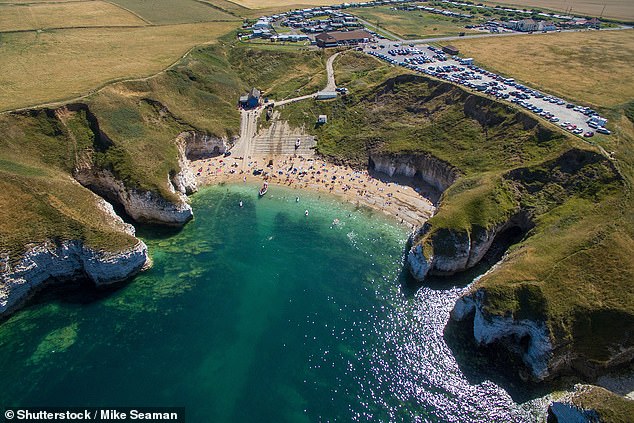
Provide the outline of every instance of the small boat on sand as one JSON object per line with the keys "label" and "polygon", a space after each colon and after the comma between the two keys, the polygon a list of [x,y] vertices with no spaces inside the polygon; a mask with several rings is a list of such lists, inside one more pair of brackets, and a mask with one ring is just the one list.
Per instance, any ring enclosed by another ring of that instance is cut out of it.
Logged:
{"label": "small boat on sand", "polygon": [[259,196],[261,197],[265,195],[268,190],[268,182],[265,181],[263,185],[259,191]]}

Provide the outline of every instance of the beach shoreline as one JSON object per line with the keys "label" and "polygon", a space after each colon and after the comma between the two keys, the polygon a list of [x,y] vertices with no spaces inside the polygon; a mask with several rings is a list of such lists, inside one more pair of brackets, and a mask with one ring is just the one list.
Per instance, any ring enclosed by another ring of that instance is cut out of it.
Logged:
{"label": "beach shoreline", "polygon": [[438,194],[432,195],[429,187],[416,184],[406,184],[404,180],[397,180],[386,176],[379,178],[375,177],[366,170],[361,171],[328,162],[322,158],[296,156],[251,156],[247,158],[227,156],[216,157],[190,161],[190,167],[199,185],[218,185],[224,183],[239,183],[262,184],[265,180],[270,184],[314,192],[331,194],[345,202],[361,206],[365,206],[390,216],[413,230],[421,226],[434,214],[436,207],[427,197],[432,198]]}

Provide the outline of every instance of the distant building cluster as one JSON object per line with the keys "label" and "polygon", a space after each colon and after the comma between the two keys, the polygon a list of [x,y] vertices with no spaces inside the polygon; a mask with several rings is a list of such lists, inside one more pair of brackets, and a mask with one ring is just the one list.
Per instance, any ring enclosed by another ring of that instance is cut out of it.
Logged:
{"label": "distant building cluster", "polygon": [[316,34],[343,32],[355,32],[351,39],[358,39],[358,31],[363,29],[376,38],[383,38],[383,36],[364,27],[363,22],[353,15],[344,11],[346,9],[372,7],[389,5],[396,9],[410,11],[421,11],[456,18],[472,19],[474,15],[441,8],[447,6],[475,8],[500,12],[509,12],[527,15],[527,19],[509,20],[503,16],[499,21],[491,20],[483,24],[465,25],[466,29],[477,28],[494,33],[504,31],[533,32],[545,32],[568,28],[599,28],[601,22],[597,18],[589,19],[576,18],[572,16],[544,13],[531,10],[487,6],[480,4],[465,3],[456,1],[442,0],[442,6],[434,7],[418,4],[421,0],[375,0],[364,2],[354,2],[300,9],[262,17],[251,25],[245,24],[242,28],[248,32],[240,35],[242,39],[264,39],[276,42],[311,42],[320,46],[345,45],[355,44],[362,41],[349,42],[345,35],[333,35],[316,39]]}
{"label": "distant building cluster", "polygon": [[[243,39],[256,38],[269,39],[273,41],[307,41],[311,40],[306,34],[317,34],[330,31],[352,31],[363,27],[356,17],[341,10],[351,8],[372,7],[386,5],[399,5],[407,3],[412,3],[418,0],[374,0],[376,1],[346,3],[295,10],[259,18],[257,22],[250,26],[246,26],[242,28],[251,32],[242,36]],[[287,27],[301,32],[304,34],[290,34],[278,33],[273,26],[274,22],[281,27]]]}
{"label": "distant building cluster", "polygon": [[[493,12],[506,12],[526,15],[532,17],[527,19],[497,21],[493,20],[489,21],[482,25],[466,25],[465,28],[482,28],[494,33],[499,31],[503,28],[513,31],[523,32],[546,31],[553,31],[561,29],[580,27],[593,28],[599,28],[601,22],[598,18],[588,19],[576,18],[572,16],[541,12],[537,13],[531,10],[487,6],[480,4],[474,4],[445,0],[441,0],[442,4],[448,6],[473,8],[492,11]],[[442,15],[450,17],[472,19],[473,15],[466,13],[462,13],[440,8],[431,7],[422,5],[399,5],[396,9],[408,11],[423,11],[429,13]],[[538,17],[543,19],[535,19]]]}
{"label": "distant building cluster", "polygon": [[316,11],[312,9],[305,9],[305,10],[289,12],[287,16],[282,20],[281,25],[301,30],[306,33],[317,33],[347,29],[355,29],[363,26],[355,16],[342,12],[336,10],[328,9]]}

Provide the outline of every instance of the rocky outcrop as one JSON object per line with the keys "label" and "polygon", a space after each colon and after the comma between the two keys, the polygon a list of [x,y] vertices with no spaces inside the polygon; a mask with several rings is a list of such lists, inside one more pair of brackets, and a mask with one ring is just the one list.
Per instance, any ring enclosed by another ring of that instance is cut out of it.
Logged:
{"label": "rocky outcrop", "polygon": [[615,394],[603,388],[597,386],[581,384],[577,384],[572,392],[567,393],[562,397],[551,403],[548,408],[547,423],[582,423],[615,422],[630,422],[634,413],[634,401]]}
{"label": "rocky outcrop", "polygon": [[178,164],[180,171],[170,177],[171,184],[172,184],[176,191],[181,192],[179,193],[190,195],[197,191],[197,186],[196,179],[189,165],[189,161],[187,153],[188,145],[186,139],[179,136],[176,141],[179,155]]}
{"label": "rocky outcrop", "polygon": [[416,179],[417,178],[434,187],[441,192],[445,191],[449,186],[453,184],[460,174],[458,170],[449,164],[430,155],[385,155],[375,154],[370,156],[370,168],[378,172],[384,173],[391,177],[395,175],[400,175]]}
{"label": "rocky outcrop", "polygon": [[[424,243],[418,243],[410,249],[407,259],[411,274],[418,280],[424,280],[428,273],[435,274],[450,275],[470,268],[477,264],[488,250],[496,235],[503,226],[497,226],[488,230],[482,230],[477,234],[473,234],[467,231],[462,231],[443,229],[435,232],[431,237],[432,248],[425,252]],[[430,227],[423,226],[421,236]]]}
{"label": "rocky outcrop", "polygon": [[[449,275],[469,269],[478,264],[491,247],[497,236],[509,228],[520,225],[519,222],[525,220],[517,217],[506,222],[500,223],[488,229],[474,226],[471,231],[461,230],[439,229],[428,235],[431,230],[431,225],[425,224],[414,238],[420,240],[428,237],[425,241],[414,242],[407,255],[407,264],[413,277],[421,281],[429,274]],[[520,227],[524,230],[527,223],[522,223]],[[426,244],[430,247],[425,248]]]}
{"label": "rocky outcrop", "polygon": [[110,170],[95,168],[91,160],[83,160],[75,171],[74,176],[81,184],[107,199],[123,206],[127,214],[136,221],[173,225],[182,225],[194,217],[186,196],[197,191],[196,179],[190,168],[189,160],[212,156],[225,153],[227,149],[227,142],[223,139],[193,131],[187,131],[178,135],[175,141],[179,153],[178,162],[179,171],[171,173],[168,177],[167,186],[172,194],[169,199],[157,192],[127,187]]}
{"label": "rocky outcrop", "polygon": [[[44,243],[30,247],[15,264],[6,256],[0,257],[0,316],[5,316],[19,307],[36,292],[51,283],[84,278],[91,280],[96,286],[102,286],[128,279],[150,264],[146,245],[140,239],[132,246],[119,251],[105,251],[92,248],[80,240],[56,241],[50,240]],[[134,228],[124,223],[114,212],[111,205],[100,199],[100,208],[111,216],[113,225],[124,235],[134,236]]]}
{"label": "rocky outcrop", "polygon": [[549,376],[549,370],[550,360],[553,354],[553,349],[548,328],[545,322],[531,319],[516,319],[510,313],[504,316],[494,315],[487,312],[484,304],[486,293],[483,289],[458,299],[451,313],[451,318],[456,321],[473,320],[473,336],[478,345],[485,346],[497,343],[502,343],[511,351],[519,355],[531,373],[533,378],[537,380],[543,380]]}
{"label": "rocky outcrop", "polygon": [[[123,182],[117,179],[109,170],[99,169],[89,167],[87,168],[77,169],[74,176],[82,185],[90,189],[97,194],[124,207],[126,213],[136,221],[172,225],[181,225],[190,220],[193,216],[191,207],[187,202],[185,194],[187,190],[187,177],[183,176],[168,178],[168,185],[177,200],[168,200],[157,192],[125,187]],[[184,191],[177,190],[173,183],[174,178],[180,181],[179,186]]]}
{"label": "rocky outcrop", "polygon": [[180,134],[179,135],[176,140],[178,145],[184,145],[184,153],[187,159],[191,160],[195,160],[217,156],[226,153],[229,147],[226,139],[213,136],[195,131],[188,131]]}

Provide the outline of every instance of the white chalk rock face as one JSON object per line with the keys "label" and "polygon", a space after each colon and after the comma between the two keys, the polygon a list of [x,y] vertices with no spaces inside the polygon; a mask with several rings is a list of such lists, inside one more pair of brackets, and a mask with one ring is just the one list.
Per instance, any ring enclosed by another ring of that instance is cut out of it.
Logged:
{"label": "white chalk rock face", "polygon": [[396,155],[392,156],[384,155],[372,155],[370,159],[373,170],[387,174],[391,177],[395,175],[400,175],[413,178],[418,177],[441,192],[446,190],[459,177],[459,172],[448,164],[434,157],[425,155],[416,156],[412,155]]}
{"label": "white chalk rock face", "polygon": [[98,286],[121,281],[133,276],[147,265],[149,261],[146,245],[141,241],[131,248],[118,252],[109,252],[96,250],[85,246],[83,242],[78,240],[72,240],[59,243],[48,242],[31,248],[23,255],[18,263],[12,266],[7,256],[0,259],[0,316],[9,313],[18,307],[33,294],[52,280],[70,280],[82,277],[88,278]]}
{"label": "white chalk rock face", "polygon": [[[494,241],[496,236],[508,227],[510,223],[506,222],[497,225],[489,229],[473,228],[472,231],[442,229],[430,235],[430,239],[422,240],[426,234],[422,233],[412,247],[408,256],[408,265],[413,276],[418,280],[422,281],[427,274],[439,274],[449,275],[469,269],[478,264],[489,250]],[[425,257],[422,249],[418,245],[425,242],[430,243],[433,251],[433,256]],[[420,272],[421,263],[425,263],[426,272]]]}
{"label": "white chalk rock face", "polygon": [[423,281],[431,268],[433,262],[434,256],[427,258],[423,252],[422,245],[418,244],[411,248],[408,254],[407,258],[407,262],[410,272],[415,279]]}
{"label": "white chalk rock face", "polygon": [[180,171],[173,176],[170,181],[175,190],[183,194],[189,195],[194,193],[198,190],[195,176],[191,170],[188,159],[186,154],[187,146],[184,141],[177,141],[177,146],[179,154],[178,164]]}
{"label": "white chalk rock face", "polygon": [[179,134],[176,140],[177,144],[181,144],[185,147],[184,154],[189,160],[194,160],[216,156],[226,153],[229,148],[227,139],[213,136],[195,131],[189,131]]}
{"label": "white chalk rock face", "polygon": [[517,320],[511,315],[506,316],[492,315],[484,311],[482,302],[485,294],[481,289],[472,294],[464,296],[457,301],[451,313],[452,320],[461,321],[473,316],[473,333],[475,341],[481,345],[490,345],[500,341],[511,350],[519,354],[525,364],[530,370],[534,379],[543,380],[549,376],[549,362],[553,354],[553,348],[547,327],[544,322],[525,319]]}
{"label": "white chalk rock face", "polygon": [[[84,186],[111,201],[117,202],[123,206],[127,214],[137,221],[159,223],[173,225],[181,225],[190,220],[193,216],[192,210],[184,193],[178,191],[169,180],[168,184],[178,201],[169,201],[156,192],[128,188],[109,171],[90,168],[77,170],[74,177]],[[183,191],[186,185],[183,181]]]}

